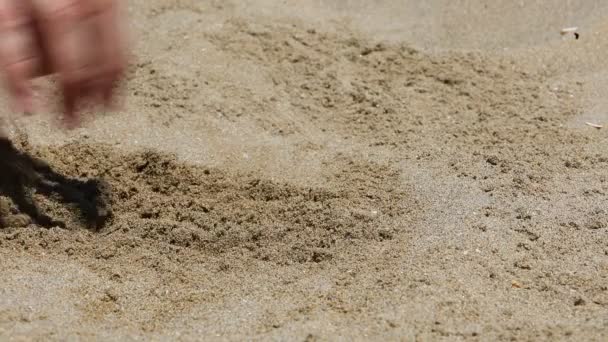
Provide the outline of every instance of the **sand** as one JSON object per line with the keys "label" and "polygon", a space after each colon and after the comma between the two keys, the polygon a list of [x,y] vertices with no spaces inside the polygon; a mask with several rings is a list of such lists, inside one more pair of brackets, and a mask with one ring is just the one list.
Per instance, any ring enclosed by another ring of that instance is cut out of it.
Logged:
{"label": "sand", "polygon": [[[8,129],[13,144],[0,141],[0,156],[17,163],[2,164],[0,210],[0,340],[409,340],[576,340],[608,339],[608,160],[606,128],[597,129],[585,123],[608,125],[607,85],[608,5],[601,1],[373,1],[257,1],[133,0],[128,3],[134,55],[124,89],[124,107],[115,113],[91,112],[82,128],[64,132],[54,123],[52,112],[17,118]],[[39,82],[41,100],[56,102],[50,79]],[[559,35],[561,28],[579,26],[580,39]]]}

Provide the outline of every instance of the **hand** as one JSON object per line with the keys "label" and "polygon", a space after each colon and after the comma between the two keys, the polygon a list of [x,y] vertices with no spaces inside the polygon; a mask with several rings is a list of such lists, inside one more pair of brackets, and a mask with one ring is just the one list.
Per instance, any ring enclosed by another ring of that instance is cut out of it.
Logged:
{"label": "hand", "polygon": [[18,109],[25,112],[33,112],[33,95],[30,81],[36,77],[52,74],[57,74],[63,97],[66,123],[70,126],[75,126],[79,122],[78,107],[84,100],[107,106],[111,104],[115,88],[123,73],[126,63],[125,48],[120,30],[120,14],[118,2],[114,0],[0,0],[0,68],[4,73],[10,93]]}

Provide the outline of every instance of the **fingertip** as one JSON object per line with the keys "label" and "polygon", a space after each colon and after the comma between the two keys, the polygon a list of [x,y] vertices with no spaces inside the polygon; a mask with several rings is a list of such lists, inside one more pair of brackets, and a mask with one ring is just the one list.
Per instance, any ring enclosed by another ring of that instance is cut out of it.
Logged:
{"label": "fingertip", "polygon": [[24,87],[14,86],[12,92],[13,102],[12,100],[13,106],[13,111],[27,115],[34,113],[33,97],[30,90]]}
{"label": "fingertip", "polygon": [[34,115],[35,111],[32,99],[30,98],[26,98],[28,99],[23,99],[21,102],[22,109],[20,112],[25,115],[28,116]]}
{"label": "fingertip", "polygon": [[64,103],[63,114],[61,118],[61,122],[64,127],[68,129],[74,129],[79,125],[79,121],[77,103],[76,97],[68,90],[64,90]]}
{"label": "fingertip", "polygon": [[65,113],[62,118],[61,120],[61,124],[64,128],[68,130],[72,130],[77,128],[80,127],[81,120],[80,120],[79,116],[74,113]]}
{"label": "fingertip", "polygon": [[113,87],[108,88],[110,89],[104,89],[103,94],[103,104],[105,108],[111,111],[115,111],[119,110],[123,107],[123,103],[122,102],[119,98],[116,93],[116,89]]}

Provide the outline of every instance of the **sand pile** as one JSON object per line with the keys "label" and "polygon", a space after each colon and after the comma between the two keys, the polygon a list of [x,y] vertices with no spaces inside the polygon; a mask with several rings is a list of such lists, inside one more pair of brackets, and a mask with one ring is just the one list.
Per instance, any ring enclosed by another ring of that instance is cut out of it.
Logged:
{"label": "sand pile", "polygon": [[[32,201],[37,202],[41,212],[51,218],[42,222],[35,216],[28,221],[14,215],[24,215],[12,204],[13,214],[7,216],[5,228],[15,228],[11,221],[16,221],[19,226],[34,221],[30,229],[5,229],[8,238],[17,242],[30,248],[37,247],[41,244],[53,251],[46,243],[48,231],[40,228],[64,227],[61,231],[62,247],[74,240],[73,230],[89,229],[94,234],[103,236],[103,245],[97,240],[78,249],[83,254],[92,246],[106,254],[117,252],[125,239],[135,239],[152,248],[164,245],[195,250],[204,253],[237,253],[281,264],[297,262],[320,262],[328,259],[345,244],[389,240],[399,233],[394,222],[414,211],[416,206],[399,184],[396,172],[379,165],[357,163],[344,157],[335,160],[347,171],[328,175],[326,188],[301,188],[258,178],[253,175],[231,174],[220,170],[191,166],[179,162],[172,156],[149,151],[132,154],[120,154],[105,146],[72,144],[33,152],[39,158],[50,161],[54,171],[73,182],[84,184],[93,183],[96,190],[80,188],[81,196],[70,201],[49,194],[37,184],[30,186],[24,184],[25,192],[44,190],[33,196]],[[92,214],[85,209],[95,206],[99,212]],[[98,219],[87,225],[90,216]],[[3,197],[6,204],[10,197]]]}

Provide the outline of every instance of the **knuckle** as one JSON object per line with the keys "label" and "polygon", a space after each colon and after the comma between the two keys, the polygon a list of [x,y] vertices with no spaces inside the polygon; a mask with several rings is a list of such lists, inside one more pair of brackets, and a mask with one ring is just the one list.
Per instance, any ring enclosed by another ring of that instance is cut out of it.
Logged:
{"label": "knuckle", "polygon": [[86,71],[82,69],[73,69],[71,70],[66,70],[60,74],[61,83],[67,86],[75,86],[82,85],[87,80],[88,76]]}
{"label": "knuckle", "polygon": [[122,64],[117,62],[113,62],[109,63],[105,63],[105,65],[101,66],[89,74],[91,77],[95,77],[101,80],[112,81],[120,77],[124,71],[124,68]]}
{"label": "knuckle", "polygon": [[34,57],[36,54],[36,50],[32,38],[28,32],[20,31],[13,31],[11,32],[4,32],[2,38],[3,40],[0,45],[0,54],[6,62],[18,61]]}
{"label": "knuckle", "polygon": [[37,8],[44,19],[50,21],[56,21],[71,20],[85,17],[90,15],[92,8],[90,5],[90,1],[80,0],[53,0],[53,1],[37,0],[38,5]]}
{"label": "knuckle", "polygon": [[105,11],[107,10],[115,7],[116,3],[114,0],[89,0],[91,4],[91,8],[97,11]]}
{"label": "knuckle", "polygon": [[5,25],[6,25],[6,22],[12,19],[12,15],[11,13],[5,5],[0,3],[0,24]]}
{"label": "knuckle", "polygon": [[29,78],[34,76],[40,65],[40,62],[38,58],[33,56],[29,56],[31,57],[27,57],[11,61],[8,61],[2,66],[5,73],[14,77],[23,78]]}
{"label": "knuckle", "polygon": [[0,26],[3,30],[12,29],[31,24],[31,18],[21,9],[16,8],[12,8],[6,5],[0,5]]}

